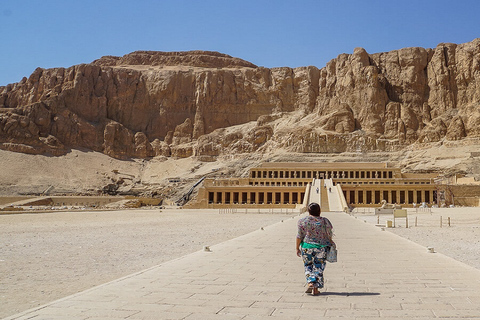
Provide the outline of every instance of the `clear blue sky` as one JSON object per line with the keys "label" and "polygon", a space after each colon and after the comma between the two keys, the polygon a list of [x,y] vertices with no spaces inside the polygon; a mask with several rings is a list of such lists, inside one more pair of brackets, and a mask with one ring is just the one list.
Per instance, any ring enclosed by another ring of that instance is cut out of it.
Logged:
{"label": "clear blue sky", "polygon": [[378,0],[215,0],[48,0],[0,0],[0,86],[20,81],[23,76],[28,77],[36,68],[67,67],[77,64],[90,62],[105,55],[121,56],[137,50],[177,51],[196,50],[217,51],[247,60],[259,66],[271,67],[286,66],[293,67],[313,65],[322,68],[330,60],[342,53],[352,53],[355,47],[363,47],[370,53],[381,52],[416,46],[431,48],[442,42],[463,43],[480,37],[480,0],[406,0],[400,1]]}

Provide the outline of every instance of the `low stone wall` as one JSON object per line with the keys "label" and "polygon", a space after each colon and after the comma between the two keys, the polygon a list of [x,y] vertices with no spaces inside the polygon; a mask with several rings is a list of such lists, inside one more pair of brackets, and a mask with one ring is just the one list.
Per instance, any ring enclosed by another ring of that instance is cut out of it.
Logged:
{"label": "low stone wall", "polygon": [[110,203],[120,201],[125,199],[125,197],[100,196],[53,196],[49,198],[51,198],[54,206],[81,206],[96,207],[103,206]]}
{"label": "low stone wall", "polygon": [[33,198],[34,197],[28,196],[18,196],[14,197],[6,196],[0,196],[0,205],[6,205],[11,203],[25,200]]}

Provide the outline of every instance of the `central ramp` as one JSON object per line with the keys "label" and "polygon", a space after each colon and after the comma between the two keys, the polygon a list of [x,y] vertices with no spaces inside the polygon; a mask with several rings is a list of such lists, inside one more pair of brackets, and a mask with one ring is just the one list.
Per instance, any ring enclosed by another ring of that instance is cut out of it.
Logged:
{"label": "central ramp", "polygon": [[332,179],[313,179],[311,183],[307,186],[305,192],[306,198],[303,205],[306,209],[309,203],[315,202],[320,204],[322,212],[334,212],[345,211],[346,206],[347,207],[345,199],[340,185],[333,185]]}
{"label": "central ramp", "polygon": [[325,185],[325,189],[327,190],[328,197],[329,211],[344,211],[345,207],[344,207],[343,203],[346,203],[343,193],[341,189],[340,185],[333,185],[333,183],[332,179],[325,179],[324,181]]}
{"label": "central ramp", "polygon": [[313,179],[312,183],[309,185],[310,191],[308,192],[309,196],[308,202],[307,205],[313,202],[321,204],[321,195],[320,191],[322,187],[322,185],[321,180],[317,179]]}
{"label": "central ramp", "polygon": [[317,203],[320,205],[322,212],[326,212],[330,211],[328,196],[323,179],[313,179],[311,183],[306,187],[305,194],[306,195],[303,204],[305,211],[307,207],[311,202]]}

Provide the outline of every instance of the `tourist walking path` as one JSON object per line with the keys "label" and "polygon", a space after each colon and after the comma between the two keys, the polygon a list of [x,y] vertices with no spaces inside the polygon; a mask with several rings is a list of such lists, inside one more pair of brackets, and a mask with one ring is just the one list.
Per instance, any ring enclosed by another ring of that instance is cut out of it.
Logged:
{"label": "tourist walking path", "polygon": [[326,270],[326,291],[316,297],[304,293],[303,263],[295,254],[296,216],[254,232],[211,247],[211,252],[200,251],[183,257],[11,317],[6,319],[96,319],[227,319],[361,319],[434,319],[438,318],[459,319],[480,319],[480,271],[438,253],[428,253],[428,249],[343,213],[325,213],[334,225],[340,260],[334,264],[328,264]]}

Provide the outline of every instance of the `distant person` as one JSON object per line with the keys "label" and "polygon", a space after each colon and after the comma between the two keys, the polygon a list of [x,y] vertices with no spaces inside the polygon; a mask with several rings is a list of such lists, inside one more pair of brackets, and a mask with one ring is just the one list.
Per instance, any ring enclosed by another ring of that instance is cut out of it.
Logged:
{"label": "distant person", "polygon": [[319,188],[317,186],[316,191],[317,195],[319,192]]}
{"label": "distant person", "polygon": [[314,295],[319,295],[319,288],[324,288],[324,279],[323,274],[326,264],[326,254],[329,247],[337,247],[332,239],[333,235],[333,227],[330,221],[326,218],[320,216],[321,210],[318,203],[310,203],[308,207],[309,216],[302,218],[298,221],[298,231],[296,241],[296,250],[297,256],[302,257],[304,263],[306,280],[308,288],[305,292]]}
{"label": "distant person", "polygon": [[329,192],[331,192],[331,187],[329,187]]}

